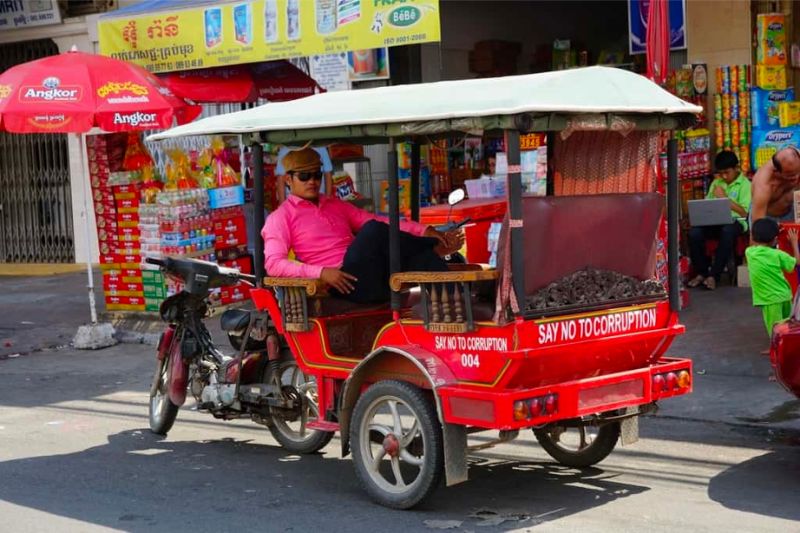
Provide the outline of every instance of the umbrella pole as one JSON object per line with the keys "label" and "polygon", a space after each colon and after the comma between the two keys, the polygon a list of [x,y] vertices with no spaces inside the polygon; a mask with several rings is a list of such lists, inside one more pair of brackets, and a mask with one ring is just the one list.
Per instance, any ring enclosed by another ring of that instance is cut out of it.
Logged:
{"label": "umbrella pole", "polygon": [[87,287],[88,291],[91,319],[91,324],[97,324],[98,321],[97,316],[92,267],[91,245],[92,241],[89,219],[88,199],[90,196],[90,191],[87,187],[87,183],[90,179],[86,151],[85,134],[77,133],[79,144],[81,166],[83,175],[81,177],[83,192],[83,207],[85,220],[84,222],[86,242],[86,260],[88,283]]}

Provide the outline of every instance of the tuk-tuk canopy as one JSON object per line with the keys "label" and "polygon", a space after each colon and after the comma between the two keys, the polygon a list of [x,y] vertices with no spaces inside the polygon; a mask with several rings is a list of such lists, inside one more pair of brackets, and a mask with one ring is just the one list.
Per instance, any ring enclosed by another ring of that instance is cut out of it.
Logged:
{"label": "tuk-tuk canopy", "polygon": [[671,94],[643,76],[621,69],[598,66],[537,74],[393,86],[353,91],[329,92],[285,103],[271,103],[253,109],[207,118],[150,136],[151,141],[193,135],[258,133],[261,141],[279,143],[344,140],[356,142],[381,142],[391,137],[401,138],[419,135],[436,135],[454,132],[475,133],[511,128],[523,131],[559,131],[574,126],[573,119],[587,115],[604,120],[609,125],[620,119],[639,129],[673,129],[692,120],[702,109]]}

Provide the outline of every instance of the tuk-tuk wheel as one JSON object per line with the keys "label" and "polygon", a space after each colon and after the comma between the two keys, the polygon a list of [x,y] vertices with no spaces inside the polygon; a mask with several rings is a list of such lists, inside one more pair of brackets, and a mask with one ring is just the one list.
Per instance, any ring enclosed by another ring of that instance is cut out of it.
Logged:
{"label": "tuk-tuk wheel", "polygon": [[[308,421],[319,417],[317,390],[317,386],[315,378],[302,372],[293,357],[289,354],[285,354],[278,370],[278,378],[282,386],[283,393],[292,396],[295,401],[300,404],[296,412],[287,417],[285,413],[273,413],[272,422],[268,427],[275,440],[287,451],[300,454],[313,454],[325,447],[333,437],[335,433],[306,429]],[[266,368],[261,382],[267,382],[269,376]]]}
{"label": "tuk-tuk wheel", "polygon": [[555,425],[533,430],[538,441],[544,450],[554,459],[562,465],[578,468],[588,467],[600,462],[608,456],[616,446],[620,433],[620,426],[618,421],[599,426],[581,425],[576,427]]}
{"label": "tuk-tuk wheel", "polygon": [[430,395],[417,387],[405,382],[389,380],[375,383],[359,398],[354,410],[350,427],[350,442],[355,470],[361,484],[373,500],[385,506],[397,509],[409,509],[427,498],[438,487],[444,468],[444,460],[441,425],[438,420],[434,404]]}

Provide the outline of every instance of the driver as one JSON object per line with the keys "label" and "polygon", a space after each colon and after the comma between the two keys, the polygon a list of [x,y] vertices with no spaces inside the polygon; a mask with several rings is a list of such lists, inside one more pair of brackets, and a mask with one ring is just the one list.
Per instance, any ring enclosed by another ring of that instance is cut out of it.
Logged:
{"label": "driver", "polygon": [[794,221],[793,202],[793,193],[798,187],[798,179],[800,175],[800,152],[795,146],[789,146],[775,153],[771,160],[759,168],[752,180],[752,196],[751,215],[752,223],[767,216],[778,222]]}
{"label": "driver", "polygon": [[[268,217],[262,232],[265,245],[265,267],[270,276],[320,279],[331,287],[332,294],[357,303],[381,303],[389,300],[389,228],[385,219],[369,213],[339,199],[320,195],[320,187],[322,176],[320,155],[310,147],[288,153],[283,160],[290,195],[284,203]],[[401,221],[400,244],[401,266],[402,271],[447,271],[448,267],[442,256],[453,253],[463,246],[464,238],[460,231],[441,233],[432,228],[418,223]],[[299,263],[289,259],[290,250],[294,252]]]}

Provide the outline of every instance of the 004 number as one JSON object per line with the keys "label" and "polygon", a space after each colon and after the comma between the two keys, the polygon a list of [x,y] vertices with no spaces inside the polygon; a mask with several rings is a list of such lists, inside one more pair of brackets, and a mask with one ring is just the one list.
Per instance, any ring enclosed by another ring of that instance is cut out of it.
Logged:
{"label": "004 number", "polygon": [[468,368],[480,368],[480,359],[478,355],[468,354],[461,354],[461,366]]}

